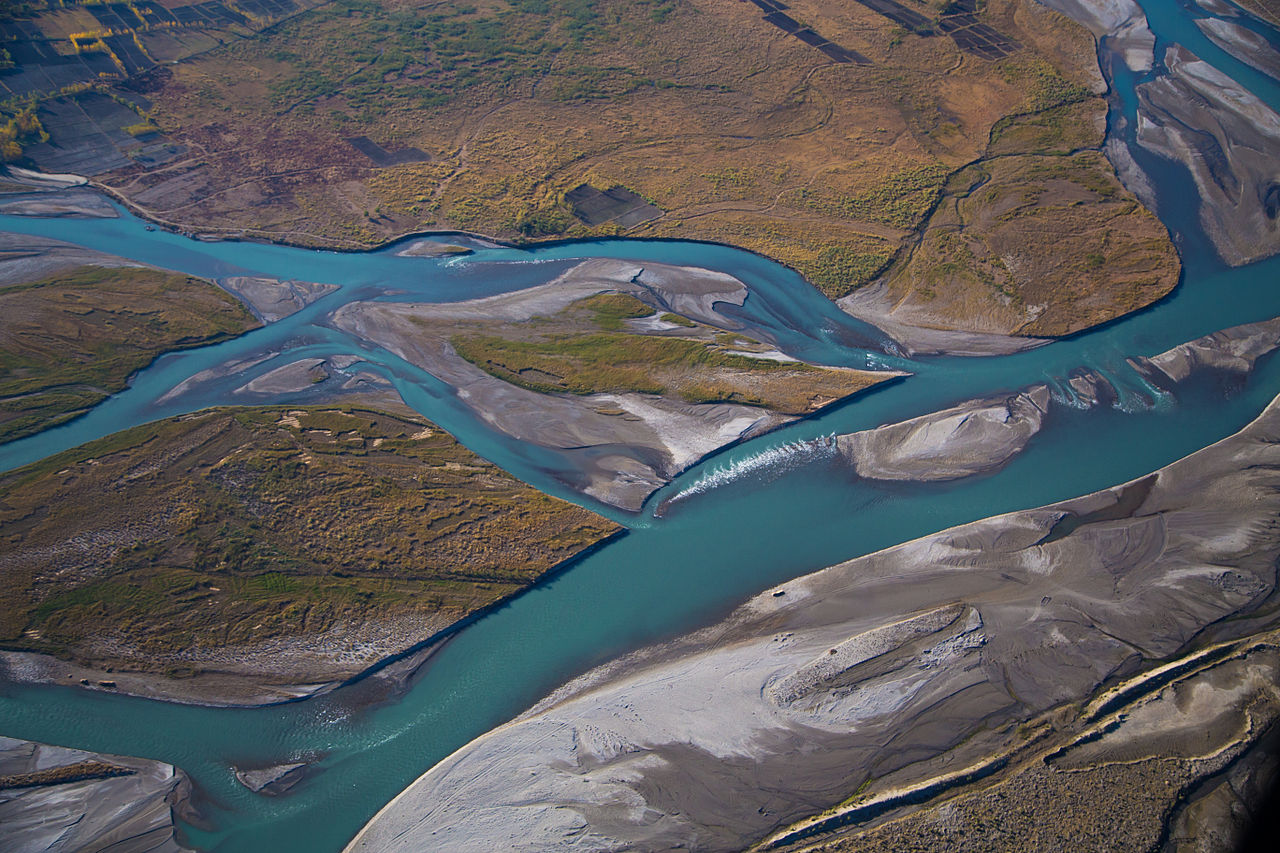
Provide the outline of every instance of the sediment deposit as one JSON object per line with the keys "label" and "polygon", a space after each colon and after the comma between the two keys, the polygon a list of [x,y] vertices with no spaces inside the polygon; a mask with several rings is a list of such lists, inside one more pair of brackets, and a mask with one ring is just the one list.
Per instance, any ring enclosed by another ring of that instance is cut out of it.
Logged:
{"label": "sediment deposit", "polygon": [[841,454],[861,476],[868,479],[930,481],[950,480],[994,470],[1024,449],[1027,443],[1039,430],[1050,404],[1048,386],[1038,385],[1023,392],[999,398],[973,401],[932,414],[875,429],[836,437],[836,442]]}
{"label": "sediment deposit", "polygon": [[[710,628],[598,668],[552,694],[523,716],[467,745],[424,775],[369,823],[347,850],[656,850],[682,846],[704,850],[738,850],[773,833],[780,843],[796,832],[822,832],[833,815],[810,818],[844,802],[834,826],[890,818],[910,803],[997,782],[1024,767],[1041,767],[1048,785],[1068,785],[1081,772],[1160,770],[1159,748],[1193,729],[1207,735],[1180,754],[1182,779],[1161,801],[1168,805],[1190,778],[1222,769],[1216,758],[1246,749],[1280,712],[1274,681],[1276,560],[1280,555],[1280,402],[1275,402],[1243,431],[1146,477],[1076,499],[968,524],[835,566],[762,593]],[[1200,690],[1189,681],[1217,667],[1210,683],[1219,699],[1194,702],[1167,692]],[[1109,809],[1106,795],[1074,804],[1080,821]]]}
{"label": "sediment deposit", "polygon": [[[581,473],[569,485],[605,503],[636,511],[650,494],[705,455],[728,444],[760,434],[794,418],[767,408],[730,402],[690,403],[673,397],[627,392],[577,395],[541,393],[501,380],[460,356],[449,341],[460,323],[518,323],[562,312],[577,301],[606,291],[645,296],[659,309],[718,330],[739,331],[767,340],[769,334],[719,310],[721,305],[742,305],[748,294],[745,284],[726,274],[693,268],[599,260],[584,262],[548,284],[496,296],[454,303],[356,302],[335,310],[330,321],[338,328],[380,345],[454,387],[460,400],[497,429],[520,440],[558,451]],[[848,371],[851,389],[894,375]]]}
{"label": "sediment deposit", "polygon": [[1220,18],[1205,18],[1196,20],[1197,26],[1217,45],[1238,59],[1271,76],[1280,79],[1280,53],[1262,36],[1242,24]]}
{"label": "sediment deposit", "polygon": [[1137,135],[1138,143],[1157,154],[1182,162],[1190,169],[1201,200],[1201,223],[1228,264],[1241,265],[1275,254],[1280,248],[1280,184],[1276,184],[1274,152],[1280,144],[1280,116],[1226,75],[1178,45],[1168,49],[1163,58],[1169,73],[1137,88],[1141,105]]}
{"label": "sediment deposit", "polygon": [[330,292],[337,289],[335,285],[249,276],[235,276],[218,280],[219,284],[246,302],[256,315],[265,322],[273,322],[294,313]]}
{"label": "sediment deposit", "polygon": [[174,837],[174,807],[185,803],[188,785],[185,775],[171,765],[143,759],[93,753],[0,736],[0,847],[11,853],[78,853],[82,851],[109,851],[113,853],[184,853]]}

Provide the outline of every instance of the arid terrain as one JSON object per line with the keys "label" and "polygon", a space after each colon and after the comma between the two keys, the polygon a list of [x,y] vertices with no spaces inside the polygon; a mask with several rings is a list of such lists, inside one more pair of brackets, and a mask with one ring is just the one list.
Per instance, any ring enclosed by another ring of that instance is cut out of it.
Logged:
{"label": "arid terrain", "polygon": [[[914,320],[930,325],[1031,335],[1068,333],[1128,312],[1167,293],[1177,281],[1178,261],[1162,227],[1136,204],[1098,155],[1106,110],[1091,37],[1080,26],[1029,0],[861,3],[800,0],[790,6],[742,0],[553,0],[457,4],[338,0],[307,9],[282,0],[269,12],[235,21],[132,25],[143,55],[133,66],[116,56],[115,85],[45,95],[33,112],[44,130],[13,130],[26,158],[47,171],[79,172],[159,221],[200,233],[255,236],[314,245],[362,246],[421,229],[460,229],[518,241],[614,234],[716,240],[758,251],[795,268],[834,299],[891,270],[894,298]],[[38,28],[56,52],[71,32],[98,32],[85,15],[97,8],[70,6],[36,13],[21,26]],[[109,140],[73,162],[64,151],[83,145],[87,120]],[[80,42],[78,57],[96,57],[122,37]],[[1030,260],[1048,244],[1066,261],[1050,270]],[[1027,241],[1023,252],[1009,252],[1011,240]]]}

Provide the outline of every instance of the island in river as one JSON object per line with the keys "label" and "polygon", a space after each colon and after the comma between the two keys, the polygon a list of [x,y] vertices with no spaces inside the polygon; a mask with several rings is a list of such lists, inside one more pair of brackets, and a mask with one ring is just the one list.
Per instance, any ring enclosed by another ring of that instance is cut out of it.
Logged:
{"label": "island in river", "polygon": [[[148,71],[113,32],[99,41],[129,77],[110,108],[88,92],[54,93],[14,116],[15,134],[40,114],[64,141],[71,126],[50,120],[75,109],[137,110],[147,153],[93,172],[98,184],[159,221],[194,231],[355,246],[419,227],[463,228],[523,240],[618,233],[724,239],[791,263],[851,314],[884,324],[903,352],[1011,352],[1115,318],[1167,295],[1179,268],[1165,229],[1134,198],[1157,204],[1134,152],[1103,146],[1104,106],[1090,38],[1067,20],[1030,2],[930,5],[798,3],[790,15],[758,5],[654,4],[539,4],[439,11],[350,2],[294,11],[283,25],[229,17],[227,46],[197,45],[215,26],[163,33],[149,25],[124,29],[178,63]],[[273,700],[311,691],[406,650],[524,586],[615,529],[610,522],[522,487],[407,410],[352,352],[253,370],[261,361],[227,363],[172,388],[175,398],[240,373],[245,404],[316,389],[320,405],[217,409],[136,428],[8,475],[3,510],[14,582],[6,612],[9,676],[209,702]],[[750,295],[744,283],[709,270],[607,262],[583,264],[541,288],[446,305],[364,299],[324,314],[330,328],[392,352],[440,380],[493,429],[571,459],[563,484],[606,505],[634,510],[677,473],[710,452],[819,410],[889,375],[803,361],[733,313]],[[6,396],[24,431],[74,416],[107,392],[158,353],[249,329],[252,319],[209,283],[95,258],[76,272],[26,279],[0,293],[73,329],[50,357],[69,369]],[[1280,129],[1271,112],[1183,49],[1171,49],[1144,90],[1133,145],[1189,163],[1200,188],[1204,229],[1231,264],[1275,252],[1273,189],[1263,156]],[[1049,409],[1044,386],[833,441],[857,476],[890,480],[947,480],[993,469],[1021,450]],[[1018,639],[976,599],[882,612],[807,664],[778,694],[790,711],[814,693],[866,688],[859,650],[982,656],[979,645]],[[660,819],[654,839],[722,825],[738,845],[775,828],[781,845],[863,813],[875,819],[955,778],[880,765],[837,812],[789,829],[764,805],[763,817]],[[1142,708],[1147,729],[1204,723],[1191,694],[1231,692],[1270,676],[1270,638],[1255,646],[1170,647],[1187,666]],[[1085,714],[1051,755],[1077,774],[1014,789],[1041,793],[1113,765],[1112,716]],[[237,276],[218,282],[270,324],[325,297],[324,283]],[[389,25],[428,37],[433,55],[354,56],[362,71],[312,92],[317,65]],[[1135,6],[1056,4],[1118,42],[1131,68],[1154,68],[1153,40]],[[108,377],[76,374],[74,346],[95,326],[88,362],[160,330]],[[186,330],[168,316],[191,297],[214,301],[236,326]],[[1047,707],[1017,695],[1033,713],[1011,754],[1039,758]],[[1248,753],[1255,741],[1221,734],[1241,720],[1239,702],[1211,726],[1219,756]],[[64,202],[15,184],[4,209],[44,216]],[[48,36],[91,11],[51,7],[27,16]],[[1096,523],[1127,523],[1092,497],[1058,509]],[[52,169],[59,151],[22,130],[28,164]],[[155,290],[158,306],[117,306],[120,282]],[[1082,373],[1070,382],[1083,399],[1107,401],[1106,377]],[[1227,769],[1191,754],[1175,788]],[[1095,547],[1064,515],[1041,538]],[[1151,483],[1114,493],[1126,512],[1145,507]],[[15,246],[5,260],[32,263],[66,248]],[[1230,604],[1254,587],[1234,574],[1219,586]],[[10,358],[6,381],[30,381],[30,356]],[[1177,382],[1179,356],[1167,356],[1146,375]],[[814,812],[851,780],[824,776]],[[80,199],[73,215],[112,215],[111,209]],[[394,810],[361,836],[365,844],[402,815]],[[1150,835],[1150,803],[1126,840]],[[428,103],[401,103],[428,80]],[[1140,695],[1143,675],[1116,688]],[[726,44],[727,22],[749,34]],[[1142,519],[1170,514],[1156,499]]]}
{"label": "island in river", "polygon": [[[415,850],[785,850],[1080,849],[1152,850],[1175,829],[1201,840],[1238,837],[1242,823],[1229,815],[1241,781],[1263,791],[1273,779],[1276,725],[1280,722],[1280,632],[1276,581],[1280,398],[1242,432],[1138,480],[1065,502],[971,523],[835,566],[764,591],[712,626],[610,662],[570,682],[521,715],[442,760],[376,816],[347,848],[348,852]],[[1231,350],[1270,352],[1280,343],[1274,321],[1195,342],[1151,361],[1171,371],[1205,352],[1207,364],[1232,364]],[[936,415],[935,456],[1007,458],[1005,432],[1022,433],[1017,425],[972,430],[946,448],[952,412]]]}
{"label": "island in river", "polygon": [[501,601],[620,530],[617,525],[588,511],[540,493],[478,457],[422,418],[344,407],[213,409],[119,433],[4,475],[0,525],[7,539],[0,666],[11,680],[35,679],[207,704],[256,704],[314,693],[428,641],[467,616]]}

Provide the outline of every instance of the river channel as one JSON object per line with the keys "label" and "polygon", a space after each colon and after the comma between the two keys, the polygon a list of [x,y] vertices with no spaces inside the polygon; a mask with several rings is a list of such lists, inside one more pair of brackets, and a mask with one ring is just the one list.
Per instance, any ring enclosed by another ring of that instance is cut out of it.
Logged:
{"label": "river channel", "polygon": [[[154,229],[124,212],[115,219],[60,219],[0,215],[0,230],[48,237],[197,276],[259,275],[332,283],[339,288],[291,317],[218,345],[167,355],[139,374],[128,389],[67,425],[0,447],[0,469],[9,469],[136,424],[213,405],[236,403],[233,391],[249,378],[301,357],[357,352],[363,367],[389,379],[409,404],[487,458],[541,489],[608,514],[631,529],[627,535],[458,633],[434,656],[403,696],[370,705],[359,683],[310,700],[256,709],[216,709],[170,704],[66,687],[0,686],[0,734],[79,748],[164,760],[182,768],[195,780],[207,825],[184,827],[185,842],[207,851],[337,852],[380,807],[444,756],[515,715],[571,676],[626,650],[689,630],[771,584],[962,522],[1071,497],[1146,473],[1237,431],[1280,392],[1280,360],[1266,360],[1241,388],[1194,382],[1174,400],[1155,393],[1125,364],[1125,357],[1151,355],[1218,329],[1280,315],[1280,258],[1232,270],[1218,262],[1196,221],[1190,178],[1180,166],[1137,153],[1158,188],[1160,213],[1185,259],[1183,281],[1168,299],[1114,323],[1028,352],[1004,357],[901,359],[875,330],[847,317],[794,273],[761,257],[724,246],[679,242],[596,241],[527,249],[482,248],[461,259],[401,258],[395,245],[372,253],[336,253],[243,242],[203,242]],[[384,351],[370,348],[321,323],[336,306],[358,299],[453,301],[541,284],[588,256],[706,267],[738,276],[751,290],[743,309],[789,352],[820,363],[905,369],[913,375],[702,461],[664,489],[636,516],[597,505],[560,485],[552,456],[493,431],[431,376]],[[830,463],[829,450],[817,439],[933,411],[966,399],[1048,381],[1061,401],[1070,402],[1067,375],[1080,366],[1099,370],[1121,390],[1120,404],[1099,411],[1057,406],[1025,452],[997,474],[938,485],[873,485]],[[1178,0],[1143,0],[1162,45],[1180,42],[1280,110],[1280,86],[1209,43]],[[319,772],[284,797],[269,800],[238,785],[229,767],[315,760]],[[279,353],[249,373],[159,401],[170,389],[201,370],[263,353]],[[1104,40],[1102,57],[1114,86],[1112,126],[1134,127],[1134,87],[1143,80],[1111,60]],[[671,498],[661,518],[653,509]],[[279,402],[306,402],[304,393]]]}

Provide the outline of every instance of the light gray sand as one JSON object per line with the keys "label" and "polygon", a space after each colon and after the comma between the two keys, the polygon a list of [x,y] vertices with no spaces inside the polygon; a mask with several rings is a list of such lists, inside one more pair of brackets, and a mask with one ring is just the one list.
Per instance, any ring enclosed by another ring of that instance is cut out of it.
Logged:
{"label": "light gray sand", "polygon": [[140,267],[144,265],[114,256],[86,249],[56,240],[32,236],[0,232],[0,286],[28,282],[46,278],[64,270],[87,265],[107,267]]}
{"label": "light gray sand", "polygon": [[884,480],[940,481],[955,479],[995,470],[1024,449],[1027,443],[1039,430],[1050,403],[1049,389],[1042,384],[1020,393],[997,398],[973,401],[939,412],[880,428],[836,437],[837,448],[862,478]]}
{"label": "light gray sand", "polygon": [[1280,116],[1230,78],[1180,46],[1169,48],[1163,57],[1169,73],[1137,88],[1140,102],[1138,142],[1147,149],[1185,164],[1190,170],[1201,199],[1201,222],[1225,261],[1235,266],[1273,255],[1280,250],[1280,221],[1268,215],[1266,197],[1275,192],[1275,152],[1280,146]]}
{"label": "light gray sand", "polygon": [[[863,478],[883,480],[916,481],[948,480],[996,471],[1023,450],[1042,426],[1045,418],[1060,402],[1051,400],[1048,386],[1036,385],[1014,394],[968,401],[948,409],[870,430],[835,437],[842,458]],[[1129,359],[1129,364],[1158,390],[1176,393],[1179,384],[1195,375],[1212,374],[1242,376],[1252,372],[1258,359],[1280,348],[1280,317],[1224,330],[1178,346],[1152,357]],[[1070,406],[1089,408],[1114,404],[1121,395],[1104,375],[1088,368],[1071,373],[1068,384],[1074,396]]]}
{"label": "light gray sand", "polygon": [[265,322],[273,322],[294,313],[323,296],[337,289],[336,285],[261,277],[238,276],[219,279],[218,283],[246,303],[255,314]]}
{"label": "light gray sand", "polygon": [[181,853],[185,850],[175,842],[171,802],[185,800],[187,784],[185,775],[168,764],[141,759],[99,754],[0,737],[0,776],[15,776],[91,761],[130,771],[128,775],[28,787],[0,787],[0,847],[9,853],[78,853],[82,851],[109,851],[113,853]]}
{"label": "light gray sand", "polygon": [[268,796],[279,796],[286,793],[303,779],[309,766],[307,763],[297,762],[250,769],[235,769],[234,773],[238,781],[251,791]]}
{"label": "light gray sand", "polygon": [[0,212],[5,214],[44,217],[98,218],[118,218],[119,214],[100,193],[86,189],[68,189],[57,192],[39,191],[0,195]]}
{"label": "light gray sand", "polygon": [[[1033,734],[1018,727],[1058,708],[1085,727],[1098,719],[1086,705],[1118,678],[1158,687],[1144,672],[1166,660],[1194,654],[1198,642],[1225,641],[1275,628],[1275,567],[1280,548],[1280,403],[1237,434],[1140,480],[1070,501],[965,525],[800,578],[753,598],[716,626],[603,666],[555,692],[517,720],[479,738],[431,769],[369,823],[347,850],[664,850],[678,845],[701,850],[737,850],[782,827],[839,802],[872,780],[860,797],[874,799],[993,762]],[[1213,720],[1196,714],[1197,723],[1230,740]],[[1227,683],[1234,696],[1248,685]]]}
{"label": "light gray sand", "polygon": [[1258,359],[1280,347],[1280,317],[1269,320],[1233,327],[1186,343],[1150,358],[1129,359],[1129,364],[1157,387],[1168,389],[1199,371],[1208,370],[1243,375],[1252,371]]}
{"label": "light gray sand", "polygon": [[1275,78],[1280,79],[1280,53],[1262,36],[1240,24],[1218,18],[1196,19],[1196,25],[1217,45],[1241,61]]}

